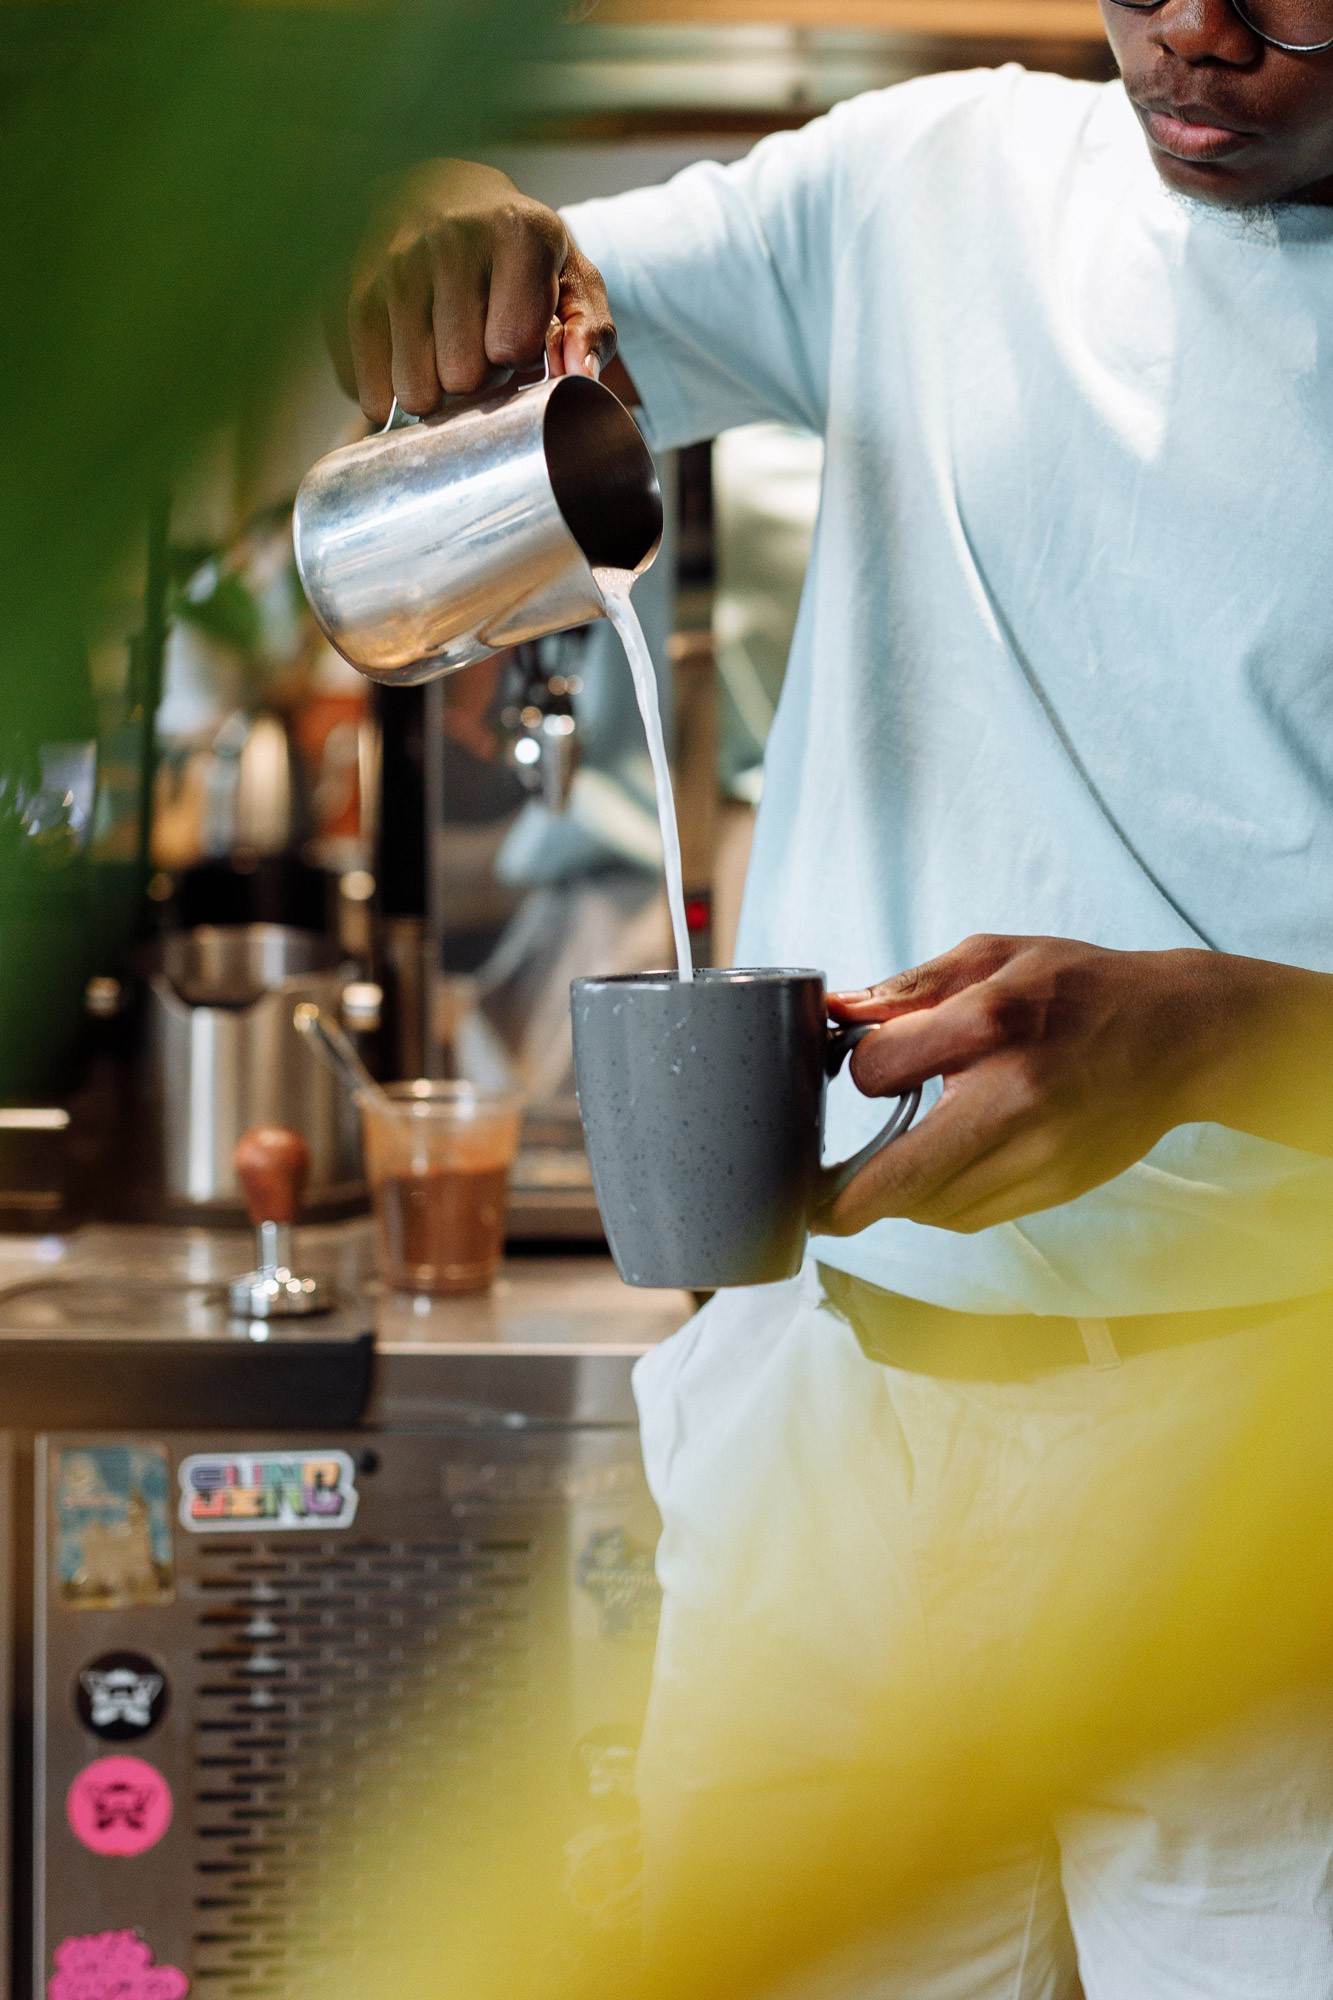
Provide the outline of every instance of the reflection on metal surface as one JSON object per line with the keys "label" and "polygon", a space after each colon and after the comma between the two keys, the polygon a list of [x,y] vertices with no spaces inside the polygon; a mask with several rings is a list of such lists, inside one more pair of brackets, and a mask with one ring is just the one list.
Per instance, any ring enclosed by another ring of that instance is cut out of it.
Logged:
{"label": "reflection on metal surface", "polygon": [[148,1339],[156,1333],[222,1333],[226,1326],[226,1295],[222,1287],[166,1286],[103,1279],[71,1279],[55,1276],[34,1279],[0,1290],[0,1335],[82,1333],[98,1328],[132,1329],[135,1334]]}
{"label": "reflection on metal surface", "polygon": [[163,942],[161,972],[186,1005],[213,1008],[246,1008],[291,977],[330,970],[337,964],[338,951],[329,941],[311,933],[269,922],[238,925],[203,925],[167,937]]}

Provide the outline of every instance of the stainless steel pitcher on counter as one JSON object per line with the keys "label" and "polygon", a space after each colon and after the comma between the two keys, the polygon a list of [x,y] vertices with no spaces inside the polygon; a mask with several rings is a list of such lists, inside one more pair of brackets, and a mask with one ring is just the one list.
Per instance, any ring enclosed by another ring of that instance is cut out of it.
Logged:
{"label": "stainless steel pitcher on counter", "polygon": [[602,567],[640,573],[653,562],[663,531],[662,501],[653,462],[630,414],[609,390],[587,376],[562,376],[502,394],[466,399],[425,420],[335,450],[310,469],[298,492],[293,527],[297,569],[316,620],[338,652],[374,680],[402,686],[428,680],[505,648],[588,622],[604,613],[593,570]]}
{"label": "stainless steel pitcher on counter", "polygon": [[356,968],[342,965],[336,944],[310,933],[270,924],[204,926],[163,940],[160,967],[150,979],[151,1057],[162,1129],[163,1189],[168,1208],[218,1216],[245,1210],[234,1158],[237,1141],[251,1126],[269,1124],[292,1128],[306,1141],[311,1156],[306,1209],[327,1212],[357,1201],[364,1193],[358,1115],[334,1077],[310,1057],[292,1023],[295,1003],[307,999],[334,1013]]}

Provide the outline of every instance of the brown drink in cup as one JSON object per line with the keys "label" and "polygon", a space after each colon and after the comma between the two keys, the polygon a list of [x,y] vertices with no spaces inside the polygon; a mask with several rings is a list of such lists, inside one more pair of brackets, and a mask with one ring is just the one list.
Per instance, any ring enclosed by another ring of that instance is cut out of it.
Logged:
{"label": "brown drink in cup", "polygon": [[388,1104],[361,1097],[366,1162],[377,1234],[377,1259],[381,1277],[397,1291],[437,1294],[482,1291],[492,1284],[503,1254],[508,1174],[518,1147],[521,1108],[517,1097],[460,1082],[415,1081],[386,1086]]}

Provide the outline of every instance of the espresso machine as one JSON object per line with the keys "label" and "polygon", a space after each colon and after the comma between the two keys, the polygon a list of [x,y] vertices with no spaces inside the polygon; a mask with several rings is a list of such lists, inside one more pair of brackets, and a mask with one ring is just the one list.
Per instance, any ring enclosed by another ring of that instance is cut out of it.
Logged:
{"label": "espresso machine", "polygon": [[68,1431],[39,1436],[32,1465],[35,1550],[31,1597],[33,1698],[32,1959],[34,1996],[67,1965],[134,1944],[191,1989],[231,2000],[301,1994],[315,1964],[338,1960],[345,1993],[379,1991],[356,1921],[374,1871],[357,1863],[387,1837],[385,1815],[416,1819],[423,1894],[456,1872],[541,1771],[556,1812],[547,1860],[577,1950],[632,1908],[638,1864],[632,1778],[656,1627],[655,1522],[619,1371],[586,1357],[565,1368],[509,1362],[432,1376],[385,1364],[366,1418],[354,1428]]}
{"label": "espresso machine", "polygon": [[305,1148],[293,1133],[250,1134],[238,1160],[259,1238],[216,1228],[88,1226],[67,1239],[34,1238],[0,1263],[0,1684],[10,1675],[16,1763],[0,1762],[16,1842],[0,1868],[0,1917],[9,1925],[10,1953],[0,1952],[0,1992],[46,2000],[129,1982],[134,1991],[293,2000],[335,1946],[348,1993],[378,1991],[355,1924],[386,1824],[415,1824],[425,1909],[451,1871],[465,1878],[538,1786],[545,1810],[539,1857],[570,1952],[612,1947],[634,1905],[639,1860],[632,1778],[657,1618],[656,1515],[644,1482],[629,1375],[636,1357],[683,1322],[692,1304],[683,1294],[627,1294],[604,1255],[513,1258],[492,1292],[449,1299],[399,1298],[376,1289],[366,1223],[295,1223]]}

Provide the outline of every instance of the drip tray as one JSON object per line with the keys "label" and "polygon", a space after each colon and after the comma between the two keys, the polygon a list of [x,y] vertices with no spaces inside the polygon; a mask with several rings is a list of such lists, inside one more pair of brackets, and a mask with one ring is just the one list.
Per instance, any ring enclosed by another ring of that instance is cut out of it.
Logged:
{"label": "drip tray", "polygon": [[0,1289],[0,1401],[9,1429],[224,1424],[331,1426],[358,1422],[369,1398],[373,1351],[369,1308],[354,1299],[315,1319],[246,1323],[228,1317],[226,1285],[50,1274],[30,1278]]}

